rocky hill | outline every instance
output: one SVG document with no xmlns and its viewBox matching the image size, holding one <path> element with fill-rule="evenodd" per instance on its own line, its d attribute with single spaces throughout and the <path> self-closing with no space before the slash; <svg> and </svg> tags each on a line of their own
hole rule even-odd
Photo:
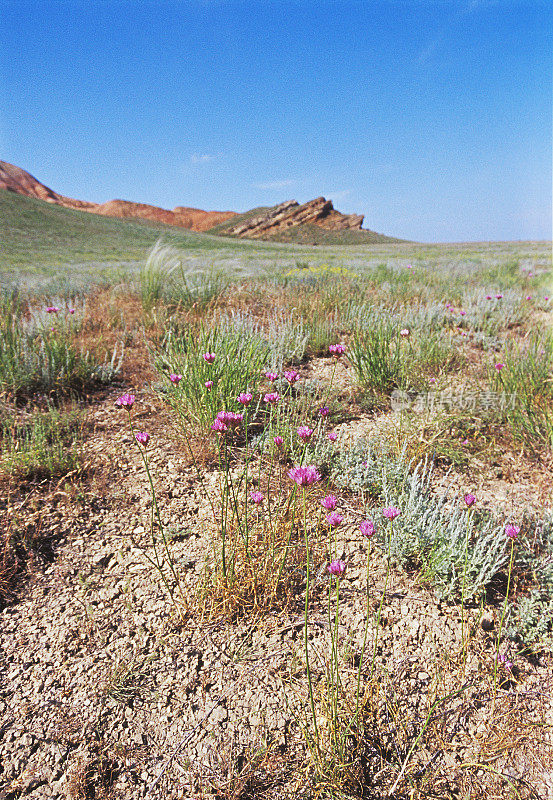
<svg viewBox="0 0 553 800">
<path fill-rule="evenodd" d="M 314 224 L 329 230 L 360 230 L 364 219 L 363 215 L 345 215 L 335 210 L 331 201 L 321 197 L 301 205 L 293 199 L 268 209 L 264 213 L 226 227 L 226 234 L 249 238 L 269 238 L 290 228 L 305 224 Z"/>
<path fill-rule="evenodd" d="M 164 225 L 180 227 L 195 231 L 242 238 L 278 241 L 293 241 L 306 244 L 341 244 L 344 237 L 351 244 L 397 241 L 362 228 L 364 216 L 355 214 L 344 214 L 334 209 L 332 202 L 322 196 L 301 205 L 293 199 L 275 206 L 255 209 L 243 214 L 231 211 L 206 211 L 185 206 L 178 206 L 170 210 L 146 204 L 116 199 L 101 204 L 69 198 L 50 189 L 25 170 L 0 160 L 0 188 L 72 209 L 120 219 L 135 219 Z"/>
</svg>

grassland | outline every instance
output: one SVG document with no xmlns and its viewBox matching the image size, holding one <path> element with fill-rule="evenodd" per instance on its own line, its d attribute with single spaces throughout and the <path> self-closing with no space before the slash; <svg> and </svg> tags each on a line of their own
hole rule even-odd
<svg viewBox="0 0 553 800">
<path fill-rule="evenodd" d="M 432 245 L 397 243 L 304 245 L 234 240 L 79 213 L 1 192 L 3 233 L 0 375 L 0 511 L 2 515 L 0 647 L 4 685 L 0 788 L 9 797 L 86 798 L 314 799 L 545 798 L 553 788 L 552 624 L 553 612 L 553 364 L 551 244 L 534 242 Z"/>
</svg>

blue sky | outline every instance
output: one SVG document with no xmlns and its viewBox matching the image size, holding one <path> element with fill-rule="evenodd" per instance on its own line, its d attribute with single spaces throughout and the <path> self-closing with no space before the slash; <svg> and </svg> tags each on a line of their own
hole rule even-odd
<svg viewBox="0 0 553 800">
<path fill-rule="evenodd" d="M 242 210 L 294 198 L 301 203 L 320 195 L 329 196 L 340 211 L 365 214 L 365 226 L 386 234 L 421 241 L 551 239 L 553 10 L 546 0 L 157 0 L 0 0 L 3 40 L 0 52 L 0 158 L 24 168 L 60 194 L 100 202 L 120 198 L 172 208 L 178 204 L 218 210 Z"/>
</svg>

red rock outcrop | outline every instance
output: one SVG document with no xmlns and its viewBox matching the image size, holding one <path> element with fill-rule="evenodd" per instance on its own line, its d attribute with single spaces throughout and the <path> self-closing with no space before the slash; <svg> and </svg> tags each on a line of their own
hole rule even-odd
<svg viewBox="0 0 553 800">
<path fill-rule="evenodd" d="M 233 236 L 252 238 L 268 238 L 289 228 L 305 224 L 314 224 L 329 230 L 360 230 L 364 219 L 363 215 L 345 215 L 335 210 L 331 201 L 320 197 L 302 205 L 293 200 L 287 201 L 270 209 L 265 213 L 227 228 L 225 232 Z"/>
</svg>

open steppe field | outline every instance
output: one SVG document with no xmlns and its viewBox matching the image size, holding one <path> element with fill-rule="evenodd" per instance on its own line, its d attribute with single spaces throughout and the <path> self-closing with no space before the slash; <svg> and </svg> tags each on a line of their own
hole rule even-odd
<svg viewBox="0 0 553 800">
<path fill-rule="evenodd" d="M 0 798 L 245 800 L 267 798 L 522 799 L 553 797 L 553 459 L 553 296 L 550 243 L 303 245 L 240 241 L 89 215 L 2 192 L 3 243 L 0 316 L 0 478 L 2 530 L 0 572 Z"/>
</svg>

